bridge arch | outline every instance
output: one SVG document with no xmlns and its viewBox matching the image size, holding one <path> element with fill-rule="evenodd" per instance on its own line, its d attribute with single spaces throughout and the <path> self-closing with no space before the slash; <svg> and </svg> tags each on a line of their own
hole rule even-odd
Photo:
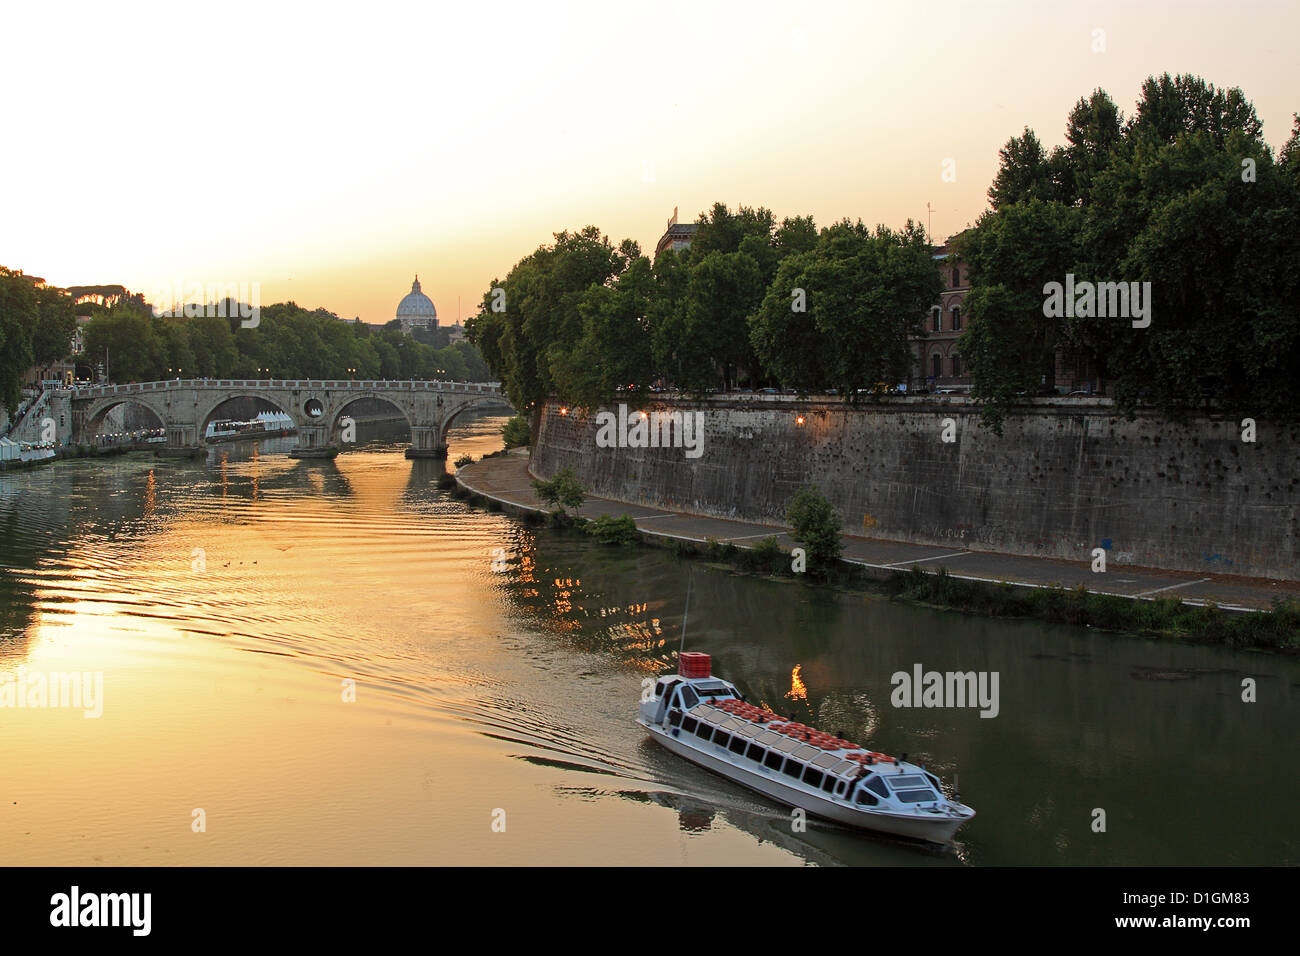
<svg viewBox="0 0 1300 956">
<path fill-rule="evenodd" d="M 465 399 L 454 406 L 445 414 L 440 427 L 439 436 L 440 443 L 443 448 L 447 448 L 447 435 L 456 418 L 464 412 L 472 410 L 493 407 L 509 407 L 502 396 L 485 396 Z"/>
<path fill-rule="evenodd" d="M 416 428 L 413 410 L 405 405 L 396 395 L 369 392 L 360 394 L 349 394 L 338 402 L 330 417 L 329 428 L 329 444 L 341 447 L 345 446 L 343 419 L 348 417 L 348 412 L 357 402 L 370 400 L 381 403 L 395 410 L 404 421 L 413 442 Z"/>
<path fill-rule="evenodd" d="M 223 405 L 242 399 L 251 399 L 269 406 L 290 416 L 293 420 L 296 427 L 301 427 L 301 416 L 296 414 L 280 396 L 272 397 L 255 389 L 252 389 L 220 397 L 217 401 L 201 406 L 195 416 L 195 423 L 200 443 L 204 439 L 209 422 L 214 419 Z"/>
<path fill-rule="evenodd" d="M 74 441 L 91 442 L 97 438 L 105 420 L 110 413 L 117 408 L 126 405 L 133 405 L 146 409 L 156 420 L 155 428 L 165 428 L 169 421 L 166 409 L 157 403 L 137 394 L 105 397 L 95 402 L 80 414 L 80 423 L 74 429 Z"/>
</svg>

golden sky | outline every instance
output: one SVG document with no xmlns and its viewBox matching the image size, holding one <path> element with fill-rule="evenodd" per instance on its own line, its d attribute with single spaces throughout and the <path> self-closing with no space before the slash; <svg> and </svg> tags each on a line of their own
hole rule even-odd
<svg viewBox="0 0 1300 956">
<path fill-rule="evenodd" d="M 999 1 L 714 2 L 304 3 L 235 0 L 194 9 L 176 3 L 21 4 L 6 9 L 0 79 L 9 103 L 0 167 L 0 263 L 63 284 L 119 283 L 147 294 L 173 283 L 260 282 L 262 304 L 288 299 L 377 323 L 389 320 L 417 271 L 444 324 L 471 313 L 489 282 L 558 230 L 592 224 L 651 251 L 675 205 L 686 222 L 715 202 L 769 206 L 778 217 L 810 213 L 823 225 L 844 216 L 897 226 L 933 207 L 932 232 L 938 241 L 977 219 L 1004 140 L 1029 124 L 1049 146 L 1062 141 L 1066 113 L 1077 99 L 1101 85 L 1128 114 L 1148 73 L 1193 72 L 1220 86 L 1241 86 L 1254 102 L 1275 150 L 1285 141 L 1300 100 L 1292 42 L 1300 33 L 1300 3 Z M 955 182 L 941 178 L 946 159 L 954 160 Z"/>
</svg>

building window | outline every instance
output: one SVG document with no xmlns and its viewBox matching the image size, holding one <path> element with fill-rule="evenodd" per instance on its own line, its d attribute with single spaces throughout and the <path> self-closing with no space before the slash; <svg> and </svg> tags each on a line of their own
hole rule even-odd
<svg viewBox="0 0 1300 956">
<path fill-rule="evenodd" d="M 951 358 L 952 376 L 955 378 L 961 376 L 960 359 L 958 355 L 954 354 Z"/>
<path fill-rule="evenodd" d="M 957 266 L 952 269 L 952 285 L 954 289 L 960 286 L 960 270 Z"/>
<path fill-rule="evenodd" d="M 942 306 L 932 306 L 933 326 L 933 331 L 938 332 L 942 331 Z"/>
<path fill-rule="evenodd" d="M 959 306 L 954 305 L 952 309 L 952 331 L 960 331 L 962 327 L 961 324 L 961 315 Z"/>
<path fill-rule="evenodd" d="M 941 377 L 942 371 L 942 359 L 940 354 L 936 352 L 932 355 L 931 364 L 931 373 L 934 378 L 938 378 Z"/>
</svg>

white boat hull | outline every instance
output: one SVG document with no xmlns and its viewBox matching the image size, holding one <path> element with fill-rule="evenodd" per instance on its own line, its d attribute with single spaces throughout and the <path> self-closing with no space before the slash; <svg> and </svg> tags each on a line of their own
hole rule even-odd
<svg viewBox="0 0 1300 956">
<path fill-rule="evenodd" d="M 736 757 L 726 748 L 709 743 L 694 745 L 674 736 L 662 726 L 638 718 L 637 722 L 659 743 L 672 752 L 742 785 L 788 806 L 801 808 L 811 815 L 850 827 L 868 829 L 904 837 L 942 844 L 950 842 L 957 831 L 971 817 L 951 815 L 943 811 L 899 814 L 868 807 L 858 807 L 785 783 L 776 772 Z"/>
</svg>

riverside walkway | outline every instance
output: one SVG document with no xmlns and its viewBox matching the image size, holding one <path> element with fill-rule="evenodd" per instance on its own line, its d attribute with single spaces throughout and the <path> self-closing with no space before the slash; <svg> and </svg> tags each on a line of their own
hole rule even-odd
<svg viewBox="0 0 1300 956">
<path fill-rule="evenodd" d="M 1195 605 L 1214 603 L 1226 610 L 1252 611 L 1270 608 L 1276 598 L 1300 600 L 1300 583 L 1112 565 L 1104 574 L 1093 573 L 1087 563 L 867 538 L 844 535 L 843 558 L 884 575 L 916 566 L 929 573 L 944 567 L 953 578 L 990 582 L 1007 582 L 1020 587 L 1086 586 L 1090 591 L 1137 599 L 1176 598 Z M 797 546 L 782 527 L 715 517 L 688 514 L 588 495 L 576 514 L 589 519 L 604 515 L 630 515 L 644 535 L 702 543 L 711 539 L 746 549 L 767 536 L 774 536 L 785 551 Z M 510 509 L 543 512 L 548 510 L 532 490 L 526 449 L 478 461 L 457 470 L 456 479 L 466 490 L 497 500 Z"/>
</svg>

